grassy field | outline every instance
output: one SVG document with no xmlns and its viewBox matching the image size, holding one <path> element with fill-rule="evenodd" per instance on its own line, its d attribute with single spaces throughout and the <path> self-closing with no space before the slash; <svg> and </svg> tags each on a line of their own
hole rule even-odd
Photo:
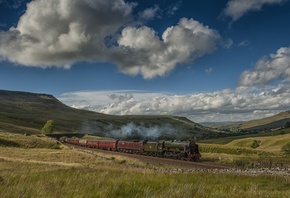
<svg viewBox="0 0 290 198">
<path fill-rule="evenodd" d="M 290 142 L 290 132 L 289 134 L 287 130 L 287 133 L 282 135 L 278 135 L 260 134 L 255 134 L 240 136 L 236 136 L 217 139 L 208 140 L 204 141 L 202 141 L 199 143 L 205 147 L 209 145 L 213 145 L 217 148 L 240 148 L 240 150 L 246 150 L 247 153 L 253 153 L 253 152 L 258 154 L 265 153 L 269 153 L 277 155 L 281 154 L 281 150 L 283 146 Z M 255 140 L 258 144 L 254 149 L 253 144 L 253 143 Z"/>
<path fill-rule="evenodd" d="M 286 134 L 281 135 L 259 134 L 264 136 L 250 135 L 229 137 L 204 141 L 205 143 L 199 143 L 201 152 L 204 160 L 224 164 L 234 164 L 240 167 L 248 168 L 267 167 L 275 167 L 290 168 L 290 157 L 282 151 L 282 147 L 290 142 L 290 135 L 287 130 Z M 258 144 L 254 147 L 252 146 L 255 141 Z"/>
<path fill-rule="evenodd" d="M 193 173 L 189 174 L 175 173 L 162 173 L 150 169 L 146 169 L 146 165 L 139 162 L 132 162 L 131 159 L 123 158 L 117 159 L 111 155 L 104 158 L 86 154 L 73 150 L 24 149 L 14 148 L 13 155 L 10 148 L 1 149 L 0 194 L 1 197 L 195 197 L 288 197 L 290 194 L 290 179 L 286 177 L 261 175 L 259 176 L 250 176 L 234 174 L 208 173 Z M 138 166 L 128 166 L 134 163 L 138 164 Z"/>
<path fill-rule="evenodd" d="M 231 142 L 231 141 L 246 138 L 266 137 L 272 137 L 284 134 L 290 134 L 290 128 L 285 128 L 287 129 L 283 129 L 269 132 L 257 133 L 248 134 L 240 135 L 235 135 L 227 137 L 211 139 L 208 139 L 200 141 L 200 142 L 214 144 L 220 144 L 224 145 Z"/>
<path fill-rule="evenodd" d="M 81 152 L 75 149 L 59 146 L 54 141 L 44 137 L 7 135 L 2 133 L 0 139 L 7 141 L 4 146 L 0 141 L 0 197 L 47 197 L 78 197 L 105 197 L 180 197 L 184 198 L 189 197 L 283 197 L 290 197 L 290 180 L 289 176 L 259 175 L 245 175 L 230 173 L 198 172 L 188 173 L 165 173 L 160 171 L 160 167 L 156 167 L 131 158 L 88 152 Z M 27 143 L 38 140 L 42 143 L 37 144 L 42 146 L 31 148 L 27 147 Z M 53 141 L 56 146 L 49 146 Z"/>
<path fill-rule="evenodd" d="M 257 137 L 247 138 L 235 140 L 225 145 L 231 146 L 235 146 L 247 148 L 251 148 L 251 146 L 254 140 L 256 140 L 259 144 L 259 145 L 255 150 L 265 151 L 269 152 L 278 153 L 281 151 L 283 145 L 290 143 L 290 134 L 283 134 L 285 135 L 280 135 L 268 137 Z"/>
</svg>

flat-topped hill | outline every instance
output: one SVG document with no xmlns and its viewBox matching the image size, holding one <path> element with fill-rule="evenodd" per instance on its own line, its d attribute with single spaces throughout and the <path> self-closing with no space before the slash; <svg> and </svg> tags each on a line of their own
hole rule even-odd
<svg viewBox="0 0 290 198">
<path fill-rule="evenodd" d="M 211 136 L 215 136 L 217 133 L 213 130 L 193 122 L 184 117 L 172 116 L 162 116 L 154 115 L 150 116 L 134 115 L 122 116 L 110 115 L 84 110 L 77 109 L 67 106 L 51 95 L 47 94 L 32 93 L 15 91 L 0 90 L 0 130 L 21 133 L 36 134 L 40 132 L 45 123 L 49 120 L 54 120 L 54 132 L 67 132 L 94 133 L 100 135 L 106 135 L 107 132 L 113 131 L 117 132 L 126 126 L 141 127 L 148 129 L 152 128 L 169 131 L 165 135 L 172 135 L 178 139 L 189 138 L 201 138 Z"/>
</svg>

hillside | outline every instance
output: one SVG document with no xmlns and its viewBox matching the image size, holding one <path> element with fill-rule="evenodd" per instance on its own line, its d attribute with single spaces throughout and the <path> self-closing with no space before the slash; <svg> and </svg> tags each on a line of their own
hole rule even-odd
<svg viewBox="0 0 290 198">
<path fill-rule="evenodd" d="M 288 143 L 290 143 L 290 134 L 285 134 L 281 135 L 271 136 L 263 137 L 259 137 L 243 138 L 231 141 L 231 142 L 224 145 L 238 147 L 242 147 L 250 149 L 252 148 L 253 141 L 257 141 L 258 144 L 256 149 L 254 150 L 259 150 L 263 151 L 279 153 L 281 151 L 282 147 Z"/>
<path fill-rule="evenodd" d="M 135 136 L 137 133 L 141 133 L 145 130 L 152 135 L 152 133 L 157 132 L 160 137 L 166 138 L 168 137 L 180 139 L 185 138 L 193 138 L 195 137 L 199 139 L 206 137 L 215 137 L 219 134 L 209 128 L 204 127 L 187 119 L 187 118 L 175 116 L 140 116 L 136 115 L 126 116 L 120 116 L 108 115 L 85 110 L 75 109 L 65 105 L 51 95 L 12 91 L 0 90 L 0 130 L 18 133 L 37 134 L 48 120 L 54 120 L 54 128 L 55 132 L 68 132 L 89 133 L 104 136 L 113 135 L 117 133 L 127 133 L 129 129 Z"/>
<path fill-rule="evenodd" d="M 290 121 L 290 111 L 285 111 L 273 116 L 257 120 L 254 120 L 242 123 L 241 127 L 242 129 L 251 130 L 263 129 L 263 128 L 267 130 L 270 129 L 274 129 L 285 126 L 286 123 Z"/>
<path fill-rule="evenodd" d="M 203 125 L 207 126 L 214 127 L 218 129 L 223 130 L 235 132 L 247 132 L 252 133 L 259 132 L 264 131 L 262 132 L 274 130 L 281 128 L 283 128 L 287 122 L 290 122 L 290 111 L 285 111 L 273 116 L 268 117 L 260 119 L 243 122 L 229 123 L 206 123 Z"/>
</svg>

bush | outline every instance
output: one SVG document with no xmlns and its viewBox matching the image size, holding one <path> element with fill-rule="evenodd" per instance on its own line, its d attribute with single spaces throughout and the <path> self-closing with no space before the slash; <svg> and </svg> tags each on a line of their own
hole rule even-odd
<svg viewBox="0 0 290 198">
<path fill-rule="evenodd" d="M 235 160 L 234 163 L 235 165 L 241 168 L 245 168 L 246 169 L 250 168 L 254 168 L 254 163 L 247 160 Z"/>
<path fill-rule="evenodd" d="M 281 152 L 285 153 L 286 154 L 290 154 L 290 142 L 288 143 L 282 147 Z"/>
<path fill-rule="evenodd" d="M 259 147 L 260 145 L 260 141 L 254 140 L 253 141 L 251 145 L 252 148 L 254 149 Z"/>
</svg>

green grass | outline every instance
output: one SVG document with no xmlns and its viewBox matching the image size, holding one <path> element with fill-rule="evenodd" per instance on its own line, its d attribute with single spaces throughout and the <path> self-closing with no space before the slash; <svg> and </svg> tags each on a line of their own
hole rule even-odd
<svg viewBox="0 0 290 198">
<path fill-rule="evenodd" d="M 259 146 L 254 150 L 266 151 L 270 152 L 279 153 L 284 145 L 285 145 L 290 142 L 290 134 L 286 134 L 282 135 L 272 136 L 264 137 L 246 138 L 235 140 L 225 145 L 232 146 L 237 146 L 245 148 L 251 148 L 251 145 L 253 142 L 255 140 L 259 142 Z"/>
<path fill-rule="evenodd" d="M 29 148 L 46 148 L 59 149 L 60 147 L 55 140 L 51 139 L 41 135 L 35 136 L 37 135 L 27 136 L 19 134 L 7 133 L 0 132 L 0 146 L 5 147 L 10 147 Z"/>
<path fill-rule="evenodd" d="M 127 197 L 157 197 L 161 198 L 166 197 L 180 197 L 184 198 L 195 197 L 223 197 L 227 198 L 244 197 L 290 197 L 290 180 L 289 176 L 261 175 L 245 175 L 234 173 L 197 172 L 189 173 L 167 173 L 161 172 L 162 166 L 151 165 L 132 158 L 93 152 L 89 151 L 83 152 L 67 147 L 62 147 L 62 149 L 53 149 L 47 144 L 42 142 L 50 142 L 51 140 L 45 137 L 26 136 L 14 135 L 3 133 L 0 138 L 8 142 L 7 145 L 0 145 L 0 197 L 44 197 L 48 198 L 53 197 L 75 198 L 84 197 L 98 197 L 102 198 Z M 244 160 L 256 155 L 256 153 L 247 156 L 246 154 L 236 154 L 218 153 L 222 158 L 236 156 L 236 158 L 232 158 L 232 163 L 245 165 L 248 161 Z M 218 149 L 222 149 L 223 145 L 207 145 L 212 148 L 212 153 L 202 153 L 210 160 L 217 156 Z M 28 147 L 24 146 L 34 141 L 41 142 L 42 148 L 37 148 L 33 146 Z M 8 145 L 12 142 L 17 143 L 19 146 Z M 201 149 L 206 145 L 202 144 Z"/>
<path fill-rule="evenodd" d="M 280 167 L 283 165 L 284 168 L 290 168 L 290 159 L 282 150 L 283 146 L 290 142 L 290 134 L 287 134 L 281 135 L 269 136 L 255 137 L 243 136 L 244 138 L 237 139 L 237 137 L 231 139 L 227 138 L 213 140 L 211 141 L 215 143 L 199 143 L 200 149 L 201 154 L 202 152 L 202 161 L 212 161 L 217 163 L 226 164 L 233 164 L 239 167 L 247 168 L 268 167 Z M 260 144 L 256 148 L 252 148 L 252 145 L 255 140 Z"/>
<path fill-rule="evenodd" d="M 290 196 L 290 177 L 264 175 L 252 176 L 224 173 L 225 174 L 208 172 L 200 173 L 163 173 L 150 169 L 146 169 L 146 165 L 135 168 L 128 166 L 128 162 L 120 163 L 115 159 L 110 160 L 106 159 L 98 158 L 71 150 L 60 150 L 58 151 L 38 149 L 20 149 L 14 148 L 19 154 L 9 154 L 9 150 L 7 147 L 5 151 L 1 151 L 0 166 L 0 197 L 67 197 L 71 198 L 76 197 L 147 197 L 226 197 L 286 197 Z M 39 155 L 45 151 L 49 157 L 49 161 L 36 155 L 37 151 L 41 151 Z M 8 157 L 14 155 L 13 159 Z M 3 158 L 5 154 L 7 158 Z"/>
<path fill-rule="evenodd" d="M 269 176 L 262 176 L 254 177 L 226 174 L 228 175 L 205 173 L 199 173 L 186 175 L 182 174 L 176 174 L 172 175 L 164 174 L 146 174 L 122 171 L 110 171 L 98 170 L 87 168 L 77 168 L 61 169 L 44 172 L 33 172 L 28 168 L 22 171 L 22 174 L 14 174 L 8 179 L 4 178 L 1 186 L 0 186 L 2 197 L 88 197 L 184 197 L 255 197 L 286 197 L 290 195 L 289 182 L 286 178 Z"/>
<path fill-rule="evenodd" d="M 270 137 L 285 134 L 289 134 L 290 132 L 290 128 L 286 128 L 288 129 L 283 129 L 275 131 L 270 132 L 256 133 L 251 134 L 237 135 L 227 137 L 219 138 L 218 138 L 209 139 L 198 141 L 203 143 L 220 144 L 226 144 L 234 140 L 236 140 L 244 138 L 248 138 L 263 137 Z"/>
<path fill-rule="evenodd" d="M 239 150 L 247 150 L 249 154 L 250 153 L 257 152 L 266 152 L 279 154 L 283 146 L 290 142 L 290 135 L 288 132 L 287 134 L 279 135 L 275 135 L 271 136 L 263 134 L 260 134 L 260 136 L 256 135 L 250 135 L 231 137 L 218 139 L 214 139 L 207 141 L 200 141 L 200 143 L 205 145 L 207 149 L 206 145 L 215 145 L 215 147 L 220 148 L 235 149 L 239 148 Z M 259 147 L 258 147 L 253 150 L 251 146 L 254 140 L 258 141 L 259 143 Z M 217 145 L 221 145 L 220 147 Z"/>
</svg>

